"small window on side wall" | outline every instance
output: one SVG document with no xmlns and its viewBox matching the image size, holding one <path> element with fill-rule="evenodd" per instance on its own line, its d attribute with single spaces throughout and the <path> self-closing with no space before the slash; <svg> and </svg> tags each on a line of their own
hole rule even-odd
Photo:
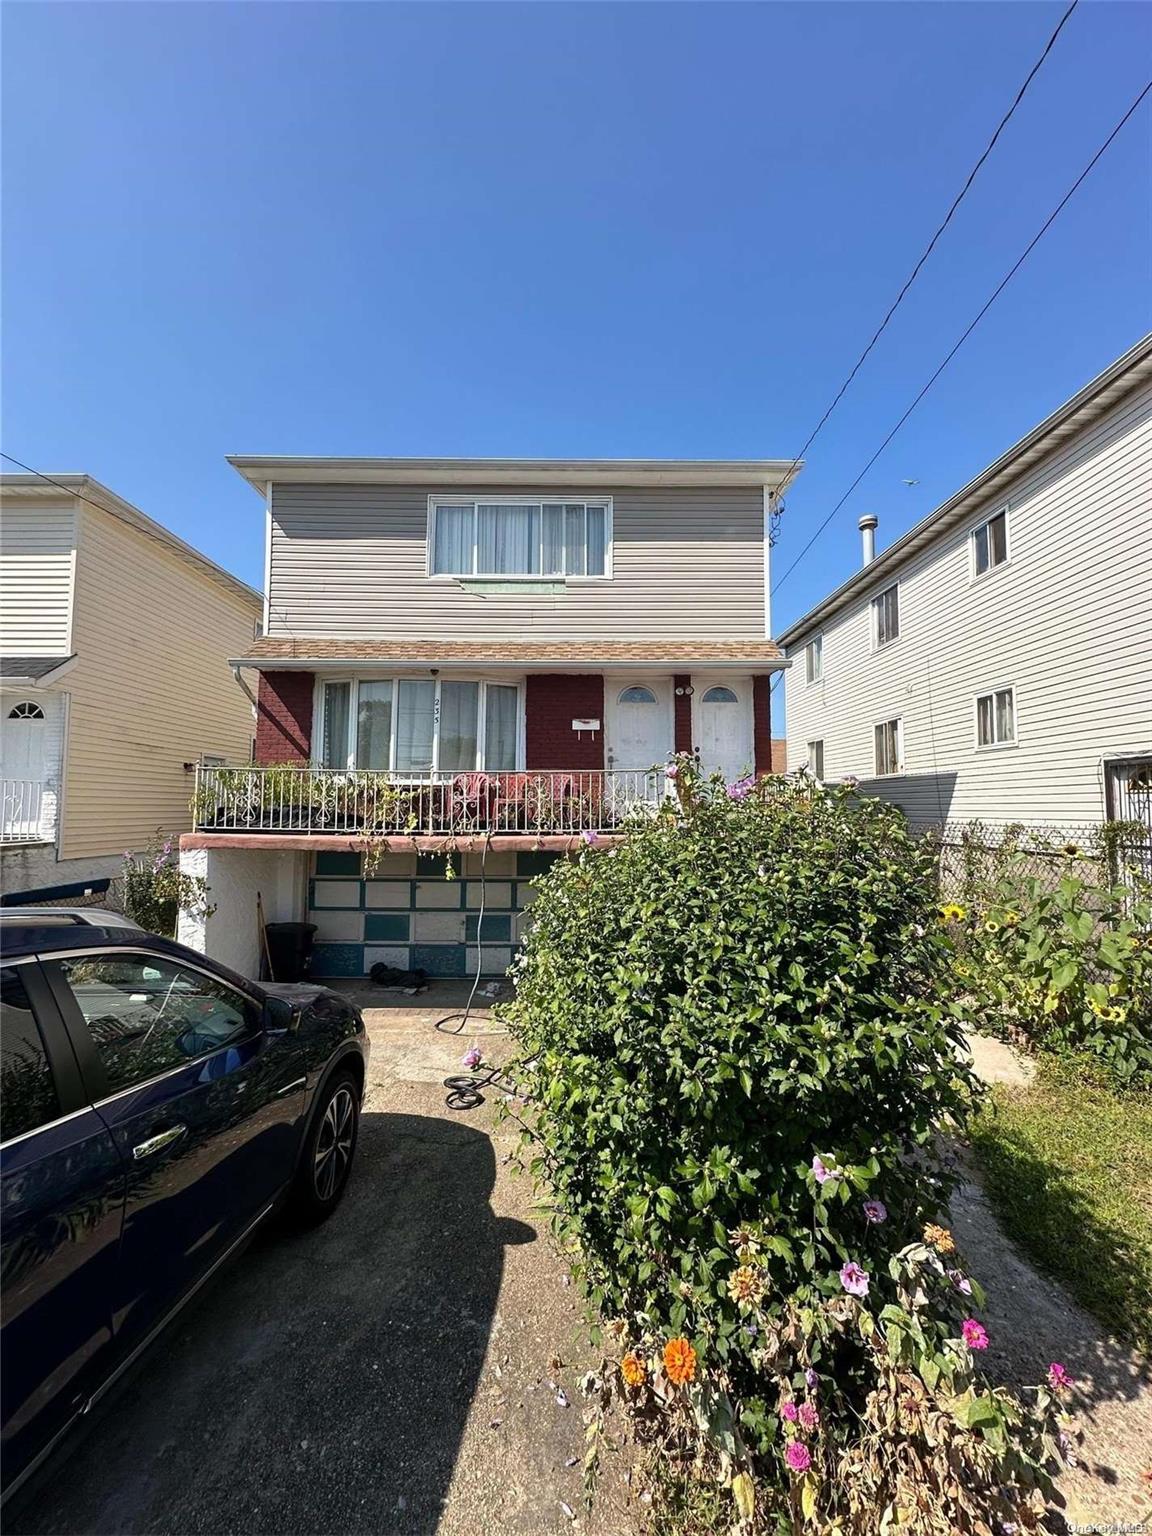
<svg viewBox="0 0 1152 1536">
<path fill-rule="evenodd" d="M 874 728 L 874 764 L 876 776 L 890 775 L 902 772 L 903 764 L 902 721 L 898 718 L 878 723 Z"/>
<path fill-rule="evenodd" d="M 806 683 L 811 684 L 821 681 L 823 672 L 822 647 L 822 635 L 818 635 L 809 642 L 805 649 L 805 661 Z"/>
<path fill-rule="evenodd" d="M 973 553 L 975 574 L 980 575 L 1006 562 L 1008 557 L 1007 544 L 1007 513 L 1003 510 L 973 531 Z"/>
<path fill-rule="evenodd" d="M 824 744 L 823 739 L 807 741 L 807 762 L 808 772 L 816 778 L 822 780 L 824 776 Z"/>
<path fill-rule="evenodd" d="M 977 697 L 977 744 L 981 747 L 1003 746 L 1016 743 L 1014 688 L 1006 688 Z"/>
<path fill-rule="evenodd" d="M 880 648 L 889 644 L 898 638 L 900 631 L 899 602 L 899 585 L 893 585 L 873 599 L 872 606 L 874 617 L 874 635 L 876 648 Z"/>
</svg>

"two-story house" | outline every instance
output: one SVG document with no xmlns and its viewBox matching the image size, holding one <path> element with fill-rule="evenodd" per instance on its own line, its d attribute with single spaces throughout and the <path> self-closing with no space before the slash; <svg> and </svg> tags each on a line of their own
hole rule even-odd
<svg viewBox="0 0 1152 1536">
<path fill-rule="evenodd" d="M 890 548 L 873 557 L 874 517 L 862 518 L 865 565 L 819 605 L 785 630 L 779 641 L 793 663 L 786 683 L 788 764 L 830 779 L 856 775 L 866 791 L 896 800 L 917 824 L 980 821 L 1074 828 L 1108 819 L 1143 819 L 1152 829 L 1152 339 L 1150 335 L 1137 344 Z"/>
<path fill-rule="evenodd" d="M 89 476 L 4 474 L 0 479 L 0 876 L 5 895 L 49 890 L 65 895 L 117 874 L 125 851 L 143 850 L 158 830 L 174 836 L 189 826 L 195 763 L 205 757 L 227 762 L 249 756 L 254 726 L 252 707 L 229 672 L 226 659 L 250 645 L 263 616 L 260 595 Z"/>
<path fill-rule="evenodd" d="M 769 688 L 784 659 L 769 637 L 769 525 L 793 466 L 777 462 L 431 460 L 238 457 L 230 461 L 266 502 L 267 588 L 264 636 L 233 659 L 258 702 L 256 767 L 202 772 L 197 833 L 183 840 L 185 865 L 230 895 L 207 922 L 184 924 L 184 937 L 243 967 L 258 963 L 255 889 L 266 917 L 306 919 L 317 926 L 314 974 L 361 976 L 377 961 L 443 976 L 504 972 L 517 942 L 533 875 L 586 837 L 609 843 L 627 821 L 664 796 L 663 766 L 672 752 L 697 748 L 705 765 L 731 778 L 771 769 Z M 447 851 L 458 854 L 460 879 L 443 878 Z"/>
</svg>

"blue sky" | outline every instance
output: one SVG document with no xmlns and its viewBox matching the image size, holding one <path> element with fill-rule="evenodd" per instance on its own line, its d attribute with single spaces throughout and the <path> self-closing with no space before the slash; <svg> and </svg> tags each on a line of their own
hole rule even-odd
<svg viewBox="0 0 1152 1536">
<path fill-rule="evenodd" d="M 4 13 L 3 447 L 43 471 L 88 471 L 257 586 L 263 577 L 260 502 L 224 462 L 224 453 L 792 457 L 895 293 L 1058 19 L 1063 4 L 13 4 Z M 1150 105 L 1147 101 L 916 414 L 775 600 L 778 630 L 854 569 L 860 513 L 878 513 L 882 546 L 951 493 L 1150 326 Z M 1136 95 L 1152 52 L 1152 6 L 1083 0 L 909 299 L 818 441 L 789 501 L 776 569 L 782 572 Z"/>
</svg>

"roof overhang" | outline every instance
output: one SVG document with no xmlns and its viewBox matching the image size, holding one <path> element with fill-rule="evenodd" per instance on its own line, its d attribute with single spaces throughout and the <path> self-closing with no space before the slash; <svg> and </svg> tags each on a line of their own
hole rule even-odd
<svg viewBox="0 0 1152 1536">
<path fill-rule="evenodd" d="M 298 671 L 343 676 L 366 676 L 378 671 L 381 675 L 418 674 L 444 670 L 473 675 L 613 673 L 617 674 L 641 674 L 647 672 L 700 672 L 742 675 L 768 674 L 789 668 L 793 663 L 781 654 L 775 658 L 704 659 L 695 661 L 681 657 L 598 658 L 594 655 L 568 660 L 542 658 L 476 659 L 432 654 L 425 658 L 391 659 L 370 656 L 269 658 L 243 657 L 227 662 L 234 670 L 247 669 L 262 672 Z"/>
<path fill-rule="evenodd" d="M 1023 474 L 1095 422 L 1124 397 L 1152 379 L 1152 333 L 1148 334 L 975 478 L 844 583 L 810 611 L 783 631 L 777 642 L 783 648 L 793 648 L 815 630 L 870 591 L 893 581 L 901 567 L 981 510 L 1005 497 Z"/>
<path fill-rule="evenodd" d="M 803 466 L 801 461 L 779 460 L 522 459 L 473 458 L 373 458 L 228 455 L 227 462 L 264 497 L 268 483 L 339 484 L 412 484 L 439 488 L 525 485 L 562 489 L 643 486 L 715 487 L 736 486 L 759 487 L 779 496 Z"/>
<path fill-rule="evenodd" d="M 46 689 L 55 685 L 72 667 L 78 658 L 76 653 L 68 656 L 56 658 L 36 658 L 37 661 L 53 661 L 54 665 L 27 671 L 10 673 L 0 670 L 0 688 L 18 688 L 22 690 L 37 689 Z"/>
</svg>

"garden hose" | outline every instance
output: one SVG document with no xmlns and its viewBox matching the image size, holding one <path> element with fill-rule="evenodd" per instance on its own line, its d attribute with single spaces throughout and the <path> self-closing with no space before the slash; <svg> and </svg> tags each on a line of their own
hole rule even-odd
<svg viewBox="0 0 1152 1536">
<path fill-rule="evenodd" d="M 481 857 L 481 895 L 477 918 L 476 935 L 477 958 L 475 977 L 463 1012 L 451 1013 L 436 1021 L 435 1028 L 439 1031 L 459 1037 L 467 1027 L 483 971 L 482 933 L 486 904 L 486 863 L 492 834 L 490 828 L 486 831 Z M 446 1101 L 447 1108 L 457 1110 L 473 1109 L 484 1102 L 483 1089 L 491 1087 L 502 1075 L 500 1067 L 490 1066 L 468 1074 L 444 1079 L 444 1085 L 449 1091 Z"/>
</svg>

